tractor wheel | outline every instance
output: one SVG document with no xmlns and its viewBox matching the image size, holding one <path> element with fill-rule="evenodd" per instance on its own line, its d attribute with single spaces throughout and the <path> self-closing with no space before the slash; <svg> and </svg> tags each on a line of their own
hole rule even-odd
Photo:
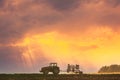
<svg viewBox="0 0 120 80">
<path fill-rule="evenodd" d="M 81 71 L 79 71 L 79 74 L 83 74 L 83 72 Z"/>
<path fill-rule="evenodd" d="M 49 71 L 47 70 L 43 71 L 44 76 L 45 75 L 48 75 Z"/>
<path fill-rule="evenodd" d="M 54 69 L 53 72 L 54 75 L 58 75 L 60 71 L 58 70 L 60 69 Z"/>
</svg>

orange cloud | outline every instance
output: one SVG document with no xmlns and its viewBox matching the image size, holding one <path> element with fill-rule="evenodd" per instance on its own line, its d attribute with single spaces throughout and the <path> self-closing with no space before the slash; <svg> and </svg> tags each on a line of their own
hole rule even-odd
<svg viewBox="0 0 120 80">
<path fill-rule="evenodd" d="M 54 32 L 50 32 L 39 34 L 28 34 L 24 39 L 23 37 L 23 42 L 19 42 L 17 46 L 24 46 L 29 48 L 25 54 L 23 51 L 23 56 L 27 59 L 29 64 L 30 58 L 36 63 L 39 64 L 37 60 L 43 56 L 50 60 L 48 61 L 50 62 L 55 61 L 59 63 L 62 68 L 65 68 L 65 65 L 69 63 L 77 64 L 76 63 L 81 65 L 84 71 L 88 71 L 91 69 L 89 68 L 94 68 L 93 71 L 95 71 L 101 66 L 107 64 L 118 63 L 117 58 L 116 60 L 113 56 L 117 57 L 119 54 L 119 49 L 120 45 L 118 42 L 120 38 L 120 35 L 115 32 L 110 28 L 108 27 L 94 28 L 94 30 L 92 26 L 92 28 L 87 30 L 82 36 L 71 36 L 67 34 L 66 35 L 55 31 Z M 30 52 L 30 56 L 29 54 Z"/>
</svg>

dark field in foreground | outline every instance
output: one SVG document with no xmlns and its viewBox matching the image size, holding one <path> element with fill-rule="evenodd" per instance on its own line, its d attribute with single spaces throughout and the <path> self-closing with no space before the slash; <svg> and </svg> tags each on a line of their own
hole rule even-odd
<svg viewBox="0 0 120 80">
<path fill-rule="evenodd" d="M 66 74 L 61 74 L 56 76 L 52 75 L 49 75 L 45 76 L 41 74 L 0 74 L 0 80 L 120 80 L 120 74 L 81 74 L 83 75 L 69 74 L 70 75 Z"/>
</svg>

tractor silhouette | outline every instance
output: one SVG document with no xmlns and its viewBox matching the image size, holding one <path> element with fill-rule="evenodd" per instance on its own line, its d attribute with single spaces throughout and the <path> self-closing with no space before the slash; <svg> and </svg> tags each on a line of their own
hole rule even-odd
<svg viewBox="0 0 120 80">
<path fill-rule="evenodd" d="M 42 67 L 40 72 L 43 72 L 44 75 L 48 75 L 49 72 L 51 72 L 55 75 L 58 75 L 60 71 L 60 69 L 57 65 L 57 63 L 50 63 L 49 66 L 45 67 Z"/>
</svg>

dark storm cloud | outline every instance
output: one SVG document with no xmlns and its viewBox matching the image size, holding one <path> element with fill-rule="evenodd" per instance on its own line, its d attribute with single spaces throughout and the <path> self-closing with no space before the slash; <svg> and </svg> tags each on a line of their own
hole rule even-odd
<svg viewBox="0 0 120 80">
<path fill-rule="evenodd" d="M 42 32 L 52 30 L 52 29 L 57 30 L 65 31 L 65 33 L 67 28 L 73 30 L 77 29 L 78 26 L 74 27 L 72 27 L 62 26 L 61 27 L 57 26 L 51 27 L 51 25 L 54 25 L 63 21 L 66 25 L 67 24 L 71 23 L 71 20 L 78 21 L 78 17 L 79 19 L 79 24 L 82 25 L 78 27 L 85 27 L 85 29 L 90 25 L 95 25 L 93 24 L 102 25 L 117 26 L 119 23 L 119 19 L 120 15 L 113 9 L 107 5 L 106 4 L 112 4 L 117 5 L 120 1 L 118 0 L 96 0 L 43 0 L 37 1 L 39 0 L 29 1 L 29 0 L 18 2 L 20 4 L 14 5 L 14 0 L 13 1 L 5 0 L 0 0 L 0 4 L 2 5 L 6 5 L 4 4 L 7 3 L 10 5 L 5 7 L 5 11 L 3 10 L 0 11 L 4 13 L 2 14 L 0 14 L 0 42 L 3 43 L 9 43 L 14 42 L 21 39 L 25 34 L 32 30 L 34 32 Z M 106 9 L 101 8 L 101 4 L 100 6 L 95 7 L 97 6 L 94 5 L 99 5 L 101 2 L 106 3 L 102 5 L 103 7 L 108 7 L 108 10 Z M 86 6 L 90 6 L 88 5 L 94 6 L 91 8 L 86 8 Z M 74 12 L 74 11 L 76 8 L 78 12 Z M 57 10 L 58 13 L 57 13 L 53 11 L 56 10 Z M 60 15 L 59 13 L 60 11 L 61 13 Z M 73 25 L 75 24 L 77 23 L 73 23 Z M 41 6 L 42 8 L 42 10 L 41 11 Z M 32 8 L 36 7 L 35 8 L 35 9 Z M 42 6 L 41 5 L 45 4 Z M 66 13 L 63 12 L 65 11 Z M 114 10 L 114 14 L 113 12 Z M 63 27 L 67 27 L 65 28 Z M 68 22 L 70 23 L 67 23 Z"/>
<path fill-rule="evenodd" d="M 3 7 L 6 0 L 0 0 L 0 8 Z"/>
<path fill-rule="evenodd" d="M 14 72 L 15 70 L 15 66 L 17 71 L 18 68 L 18 72 L 20 67 L 23 68 L 22 64 L 23 66 L 22 58 L 21 60 L 22 56 L 21 58 L 22 55 L 18 48 L 16 47 L 11 47 L 7 46 L 9 47 L 2 47 L 4 46 L 0 47 L 0 72 L 10 72 L 8 71 Z"/>
<path fill-rule="evenodd" d="M 120 4 L 120 0 L 106 0 L 106 3 L 110 5 L 115 8 L 116 6 L 117 8 Z"/>
<path fill-rule="evenodd" d="M 119 29 L 120 23 L 120 15 L 118 14 L 106 14 L 108 15 L 103 15 L 100 17 L 99 17 L 98 21 L 97 21 L 99 25 L 106 25 L 113 28 L 115 30 Z"/>
<path fill-rule="evenodd" d="M 39 2 L 39 6 L 38 3 L 34 2 L 36 8 L 38 8 L 37 10 L 31 9 L 33 5 L 32 3 L 33 2 L 28 1 L 18 5 L 13 5 L 14 1 L 13 2 L 5 1 L 9 3 L 9 6 L 5 7 L 4 10 L 2 10 L 0 11 L 4 13 L 2 14 L 0 14 L 0 41 L 2 44 L 5 43 L 9 43 L 14 42 L 18 40 L 24 36 L 25 34 L 31 30 L 37 30 L 39 32 L 44 32 L 44 29 L 46 32 L 46 28 L 43 28 L 47 25 L 51 25 L 59 21 L 60 19 L 61 21 L 61 16 L 57 15 L 59 14 L 51 13 L 47 13 L 47 12 L 43 10 L 45 12 L 41 13 L 43 11 L 39 11 L 40 4 Z M 47 28 L 49 30 L 50 28 L 51 27 Z M 36 7 L 36 4 L 38 6 Z"/>
<path fill-rule="evenodd" d="M 22 38 L 22 36 L 28 32 L 28 31 L 33 29 L 34 30 L 38 30 L 38 32 L 42 32 L 41 29 L 42 29 L 44 33 L 45 28 L 43 27 L 46 25 L 51 25 L 56 22 L 61 18 L 55 15 L 45 15 L 41 16 L 37 15 L 39 16 L 34 15 L 30 15 L 28 16 L 24 15 L 23 17 L 18 17 L 10 15 L 8 17 L 4 16 L 3 19 L 1 16 L 0 23 L 1 23 L 0 26 L 0 36 L 1 36 L 0 40 L 1 40 L 6 43 L 6 42 L 9 43 L 9 41 L 12 41 L 12 39 Z M 11 16 L 13 17 L 10 17 Z"/>
<path fill-rule="evenodd" d="M 62 11 L 66 11 L 73 10 L 77 8 L 78 8 L 79 4 L 81 0 L 46 0 L 49 5 L 54 9 L 60 11 L 58 10 Z"/>
<path fill-rule="evenodd" d="M 16 23 L 14 22 L 12 18 L 12 20 L 8 18 L 8 19 L 5 17 L 6 18 L 2 17 L 4 18 L 0 17 L 0 35 L 1 39 L 0 37 L 0 43 L 3 43 L 1 44 L 6 43 L 10 43 L 14 41 L 14 39 L 19 38 L 21 35 L 21 31 L 19 34 L 19 30 L 14 28 L 14 26 L 18 27 L 14 24 Z"/>
<path fill-rule="evenodd" d="M 1 43 L 6 42 L 8 43 L 12 41 L 13 42 L 20 39 L 25 34 L 32 30 L 38 31 L 39 32 L 43 32 L 47 30 L 58 29 L 59 29 L 59 27 L 58 26 L 54 27 L 52 27 L 50 26 L 63 21 L 63 22 L 67 24 L 67 20 L 70 24 L 71 23 L 70 21 L 74 18 L 75 22 L 79 17 L 79 22 L 83 27 L 95 24 L 108 25 L 112 26 L 114 25 L 118 25 L 119 23 L 119 14 L 117 14 L 117 11 L 116 11 L 110 7 L 107 8 L 109 9 L 106 9 L 101 8 L 101 4 L 100 6 L 98 5 L 102 2 L 106 3 L 102 5 L 105 8 L 109 5 L 105 5 L 107 4 L 112 4 L 116 6 L 118 6 L 120 2 L 120 0 L 81 0 L 30 0 L 32 1 L 28 0 L 19 2 L 19 0 L 16 2 L 20 3 L 15 5 L 15 0 L 10 1 L 8 0 L 0 0 L 0 5 L 3 6 L 7 3 L 10 5 L 8 6 L 6 6 L 5 9 L 0 11 L 0 40 Z M 86 8 L 86 6 L 90 6 L 88 5 L 94 6 L 91 8 Z M 77 13 L 73 11 L 76 9 L 79 11 Z M 60 14 L 57 14 L 60 12 L 63 12 L 60 16 Z M 58 11 L 58 13 L 53 12 L 56 10 Z M 65 32 L 68 27 L 66 25 Z M 63 11 L 68 12 L 66 13 L 65 14 Z M 65 26 L 61 26 L 60 28 L 64 27 Z M 97 8 L 95 5 L 97 5 L 98 4 Z M 1 11 L 2 12 L 4 13 L 1 14 Z M 41 6 L 42 8 L 42 10 L 41 11 Z M 35 8 L 35 9 L 32 8 L 36 7 Z M 42 6 L 41 5 L 45 4 Z M 74 14 L 69 14 L 72 13 Z M 113 12 L 114 10 L 114 14 Z M 82 6 L 83 5 L 85 6 Z"/>
</svg>

